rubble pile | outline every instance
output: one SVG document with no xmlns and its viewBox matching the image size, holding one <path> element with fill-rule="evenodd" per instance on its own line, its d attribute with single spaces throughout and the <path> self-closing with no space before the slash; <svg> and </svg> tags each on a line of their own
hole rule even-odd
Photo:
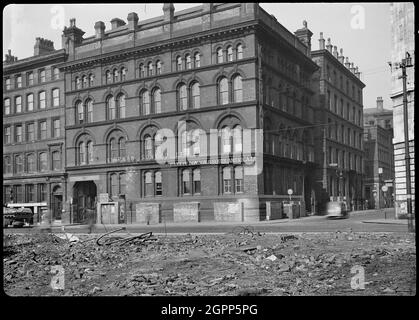
<svg viewBox="0 0 419 320">
<path fill-rule="evenodd" d="M 8 235 L 4 237 L 4 289 L 10 295 L 69 295 L 73 296 L 98 295 L 126 295 L 130 296 L 153 295 L 163 296 L 170 295 L 346 295 L 415 295 L 416 269 L 416 257 L 414 237 L 407 234 L 369 234 L 346 232 L 290 235 L 278 234 L 263 234 L 245 228 L 223 235 L 196 235 L 156 236 L 149 234 L 136 236 L 117 233 L 101 235 L 42 234 Z M 54 289 L 51 285 L 52 267 L 58 265 L 64 268 L 64 289 Z M 353 266 L 364 267 L 365 288 L 352 289 Z"/>
</svg>

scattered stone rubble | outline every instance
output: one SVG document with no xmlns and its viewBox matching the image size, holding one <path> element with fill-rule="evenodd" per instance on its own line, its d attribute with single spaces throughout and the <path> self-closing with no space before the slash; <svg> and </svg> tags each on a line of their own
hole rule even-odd
<svg viewBox="0 0 419 320">
<path fill-rule="evenodd" d="M 201 235 L 137 237 L 116 233 L 107 235 L 107 240 L 97 244 L 98 235 L 81 235 L 70 237 L 63 234 L 43 234 L 5 235 L 3 240 L 4 252 L 4 292 L 14 296 L 48 296 L 126 295 L 131 296 L 156 295 L 160 296 L 173 295 L 356 295 L 414 295 L 416 291 L 416 255 L 414 237 L 407 234 L 370 234 L 347 232 L 293 235 L 263 234 L 249 230 L 236 231 L 225 235 Z M 365 268 L 365 289 L 351 289 L 351 268 L 357 264 Z M 53 276 L 51 270 L 54 265 L 63 265 L 65 285 L 63 290 L 53 289 L 50 284 Z"/>
</svg>

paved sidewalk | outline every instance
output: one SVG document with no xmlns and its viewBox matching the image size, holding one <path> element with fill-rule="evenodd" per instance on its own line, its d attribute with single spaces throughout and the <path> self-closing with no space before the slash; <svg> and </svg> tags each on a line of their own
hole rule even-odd
<svg viewBox="0 0 419 320">
<path fill-rule="evenodd" d="M 402 225 L 406 225 L 408 224 L 408 220 L 406 219 L 374 219 L 376 220 L 371 220 L 361 221 L 364 223 L 368 223 L 385 224 L 393 224 Z"/>
</svg>

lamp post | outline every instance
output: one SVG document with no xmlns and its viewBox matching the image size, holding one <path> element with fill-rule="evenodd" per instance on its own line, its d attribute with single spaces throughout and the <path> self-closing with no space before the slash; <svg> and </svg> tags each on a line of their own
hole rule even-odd
<svg viewBox="0 0 419 320">
<path fill-rule="evenodd" d="M 409 140 L 408 123 L 408 105 L 406 83 L 407 79 L 406 68 L 413 67 L 412 60 L 409 53 L 406 51 L 406 56 L 398 66 L 402 69 L 403 91 L 403 103 L 404 125 L 404 133 L 405 155 L 406 177 L 406 195 L 407 205 L 408 225 L 408 229 L 410 232 L 414 231 L 413 220 L 412 208 L 411 195 L 411 183 L 410 160 Z"/>
</svg>

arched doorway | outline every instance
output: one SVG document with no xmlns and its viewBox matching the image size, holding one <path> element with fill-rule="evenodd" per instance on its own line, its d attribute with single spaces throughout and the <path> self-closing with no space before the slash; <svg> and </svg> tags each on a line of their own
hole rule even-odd
<svg viewBox="0 0 419 320">
<path fill-rule="evenodd" d="M 53 220 L 61 220 L 62 206 L 63 195 L 62 194 L 62 188 L 58 185 L 54 187 L 52 193 L 52 200 L 51 198 L 52 204 Z"/>
<path fill-rule="evenodd" d="M 96 184 L 92 181 L 80 181 L 76 182 L 73 188 L 73 222 L 80 223 L 86 222 L 87 217 L 86 214 L 86 209 L 92 210 L 96 210 L 96 199 L 97 191 Z"/>
</svg>

